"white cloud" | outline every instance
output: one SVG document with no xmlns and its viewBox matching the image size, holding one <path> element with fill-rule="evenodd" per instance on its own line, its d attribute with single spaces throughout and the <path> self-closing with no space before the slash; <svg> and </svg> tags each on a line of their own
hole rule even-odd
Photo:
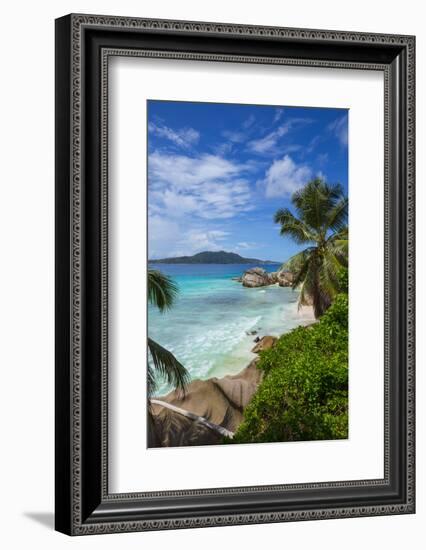
<svg viewBox="0 0 426 550">
<path fill-rule="evenodd" d="M 340 142 L 342 146 L 346 147 L 348 144 L 348 118 L 346 114 L 339 118 L 338 118 L 329 124 L 328 128 L 337 138 Z"/>
<path fill-rule="evenodd" d="M 177 189 L 184 190 L 196 190 L 199 186 L 216 181 L 228 181 L 237 176 L 244 171 L 246 167 L 223 158 L 217 155 L 204 154 L 197 157 L 193 157 L 181 154 L 171 154 L 155 151 L 149 155 L 149 183 L 150 187 L 163 187 L 169 185 Z"/>
<path fill-rule="evenodd" d="M 220 230 L 212 230 L 208 232 L 208 233 L 211 238 L 222 240 L 228 236 L 230 235 L 230 233 L 226 231 Z"/>
<path fill-rule="evenodd" d="M 289 155 L 285 155 L 281 160 L 275 160 L 268 169 L 265 174 L 265 178 L 260 182 L 260 186 L 264 186 L 265 194 L 267 198 L 290 196 L 296 191 L 305 185 L 312 177 L 312 171 L 309 166 L 302 164 L 296 164 Z"/>
<path fill-rule="evenodd" d="M 216 155 L 221 156 L 229 155 L 233 151 L 234 147 L 233 143 L 229 141 L 222 143 L 218 145 L 212 146 L 212 149 Z"/>
<path fill-rule="evenodd" d="M 262 247 L 258 244 L 254 242 L 248 242 L 242 241 L 244 242 L 238 242 L 234 249 L 236 251 L 252 250 L 261 248 Z"/>
<path fill-rule="evenodd" d="M 310 154 L 311 153 L 315 150 L 315 149 L 321 142 L 324 138 L 323 135 L 317 135 L 313 137 L 310 142 L 306 148 L 306 153 Z"/>
<path fill-rule="evenodd" d="M 251 166 L 236 163 L 215 155 L 205 154 L 195 158 L 184 155 L 166 154 L 156 151 L 149 156 L 149 198 L 150 206 L 156 211 L 162 210 L 170 217 L 181 217 L 190 213 L 202 219 L 229 218 L 252 208 L 249 182 L 244 178 L 244 173 L 251 170 Z"/>
<path fill-rule="evenodd" d="M 200 136 L 199 132 L 192 128 L 183 128 L 176 130 L 170 128 L 164 125 L 160 125 L 150 122 L 148 125 L 149 132 L 172 142 L 179 147 L 186 149 L 197 143 L 198 143 Z"/>
<path fill-rule="evenodd" d="M 248 149 L 252 152 L 263 155 L 268 155 L 279 152 L 277 146 L 280 139 L 295 128 L 303 126 L 312 122 L 310 118 L 295 117 L 293 118 L 289 118 L 282 124 L 278 126 L 263 137 L 258 139 L 252 140 L 248 143 Z M 277 109 L 274 118 L 273 124 L 277 123 L 281 118 L 284 110 Z M 287 148 L 292 146 L 291 144 L 287 144 Z M 301 146 L 295 146 L 299 148 Z"/>
<path fill-rule="evenodd" d="M 227 130 L 222 132 L 223 137 L 234 143 L 240 143 L 246 140 L 246 134 L 242 132 L 234 131 L 227 131 Z"/>
<path fill-rule="evenodd" d="M 317 162 L 322 166 L 323 166 L 328 162 L 329 156 L 327 152 L 323 153 L 321 153 L 317 155 Z"/>
<path fill-rule="evenodd" d="M 200 225 L 190 226 L 169 221 L 162 217 L 155 216 L 151 216 L 148 223 L 149 235 L 149 258 L 154 259 L 188 255 L 192 255 L 198 252 L 207 251 L 217 251 L 224 249 L 224 242 L 230 233 L 220 230 L 211 229 L 209 230 Z"/>
<path fill-rule="evenodd" d="M 173 218 L 181 217 L 196 210 L 198 206 L 196 199 L 193 195 L 187 195 L 179 193 L 172 189 L 165 189 L 163 193 L 158 193 L 157 198 L 161 200 L 165 210 L 170 213 Z"/>
<path fill-rule="evenodd" d="M 277 108 L 275 111 L 273 122 L 274 123 L 278 122 L 281 118 L 284 112 L 284 109 L 282 108 Z"/>
<path fill-rule="evenodd" d="M 251 127 L 254 123 L 256 119 L 254 115 L 252 114 L 242 123 L 243 128 L 247 129 Z"/>
<path fill-rule="evenodd" d="M 226 231 L 217 228 L 216 221 L 223 220 L 222 223 L 254 208 L 249 182 L 245 176 L 254 169 L 250 164 L 239 164 L 215 155 L 205 154 L 195 157 L 179 154 L 168 154 L 156 151 L 149 155 L 148 167 L 149 199 L 149 216 L 150 256 L 155 258 L 194 253 L 203 250 L 221 250 L 220 243 L 229 235 Z"/>
<path fill-rule="evenodd" d="M 170 256 L 170 236 L 179 234 L 179 225 L 175 222 L 168 219 L 163 216 L 155 215 L 150 215 L 148 219 L 148 257 L 151 259 L 157 259 Z"/>
<path fill-rule="evenodd" d="M 303 146 L 296 144 L 290 144 L 292 145 L 287 145 L 282 149 L 287 153 L 300 152 L 304 150 Z"/>
<path fill-rule="evenodd" d="M 217 251 L 223 249 L 223 242 L 229 234 L 228 232 L 219 230 L 206 230 L 202 227 L 195 227 L 188 230 L 182 229 L 181 237 L 176 244 L 175 255 L 190 255 L 204 251 Z"/>
<path fill-rule="evenodd" d="M 291 127 L 291 123 L 287 123 L 282 125 L 262 138 L 255 140 L 249 142 L 248 146 L 250 150 L 256 153 L 263 154 L 271 152 L 275 147 L 279 139 L 283 136 L 288 133 Z"/>
</svg>

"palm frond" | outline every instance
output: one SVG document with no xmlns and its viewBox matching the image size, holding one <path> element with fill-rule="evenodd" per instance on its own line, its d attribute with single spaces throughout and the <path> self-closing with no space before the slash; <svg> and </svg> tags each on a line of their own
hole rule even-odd
<svg viewBox="0 0 426 550">
<path fill-rule="evenodd" d="M 332 300 L 339 290 L 339 281 L 338 276 L 342 266 L 338 258 L 331 250 L 327 249 L 324 253 L 319 274 L 319 280 L 321 292 L 328 296 Z"/>
<path fill-rule="evenodd" d="M 334 255 L 338 260 L 342 268 L 343 267 L 348 267 L 348 244 L 349 246 L 348 240 L 336 240 L 329 244 L 328 248 Z"/>
<path fill-rule="evenodd" d="M 293 194 L 292 198 L 292 202 L 297 212 L 299 219 L 303 220 L 307 226 L 318 231 L 323 230 L 327 222 L 327 218 L 330 212 L 334 207 L 336 203 L 342 196 L 342 188 L 340 184 L 329 184 L 319 177 L 307 183 L 302 189 Z"/>
<path fill-rule="evenodd" d="M 281 265 L 280 270 L 289 271 L 296 277 L 307 259 L 311 253 L 316 250 L 316 247 L 309 247 L 304 250 L 294 255 Z"/>
<path fill-rule="evenodd" d="M 281 224 L 280 235 L 287 235 L 293 238 L 293 240 L 299 244 L 303 244 L 307 242 L 314 242 L 316 238 L 315 234 L 308 228 L 304 222 L 294 216 L 289 209 L 279 209 L 274 216 L 274 222 Z"/>
<path fill-rule="evenodd" d="M 328 237 L 326 242 L 330 242 L 338 240 L 344 240 L 348 241 L 349 237 L 348 225 L 343 225 L 339 230 L 334 232 Z"/>
<path fill-rule="evenodd" d="M 155 369 L 160 375 L 164 376 L 167 382 L 175 388 L 185 392 L 185 386 L 189 383 L 190 377 L 188 372 L 185 368 L 176 358 L 173 354 L 152 339 L 148 337 L 148 347 L 152 360 Z M 155 377 L 149 365 L 148 367 L 148 394 L 151 395 L 155 388 Z"/>
<path fill-rule="evenodd" d="M 312 255 L 308 254 L 304 255 L 304 260 L 302 264 L 301 263 L 298 271 L 294 273 L 294 280 L 293 278 L 292 288 L 294 289 L 298 288 L 300 284 L 304 281 L 309 270 L 312 262 L 313 260 Z"/>
<path fill-rule="evenodd" d="M 156 387 L 156 383 L 154 370 L 151 366 L 149 362 L 148 361 L 147 372 L 147 389 L 148 397 L 150 397 L 154 392 Z M 150 402 L 149 405 L 150 407 Z"/>
<path fill-rule="evenodd" d="M 328 220 L 326 224 L 326 231 L 330 230 L 334 232 L 338 232 L 345 228 L 347 224 L 348 212 L 348 197 L 341 197 L 339 201 L 335 205 L 328 213 Z"/>
<path fill-rule="evenodd" d="M 162 311 L 171 308 L 178 292 L 178 286 L 170 277 L 157 270 L 148 269 L 148 301 L 152 304 L 156 306 Z"/>
<path fill-rule="evenodd" d="M 348 263 L 349 246 L 348 233 L 348 227 L 343 227 L 339 232 L 335 233 L 328 238 L 326 242 L 326 249 L 333 253 L 339 261 L 342 267 L 347 267 Z"/>
</svg>

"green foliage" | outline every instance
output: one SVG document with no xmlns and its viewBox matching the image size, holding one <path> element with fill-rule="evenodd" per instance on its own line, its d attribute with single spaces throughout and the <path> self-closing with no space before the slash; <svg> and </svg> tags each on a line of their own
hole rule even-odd
<svg viewBox="0 0 426 550">
<path fill-rule="evenodd" d="M 265 374 L 254 397 L 244 411 L 244 421 L 239 427 L 232 442 L 245 443 L 338 439 L 348 438 L 348 294 L 339 294 L 332 305 L 316 324 L 306 327 L 299 327 L 281 337 L 272 349 L 262 352 L 258 366 Z"/>
<path fill-rule="evenodd" d="M 190 381 L 190 375 L 183 365 L 179 362 L 173 354 L 165 348 L 150 338 L 148 337 L 147 341 L 148 345 L 148 349 L 150 353 L 154 367 L 157 373 L 167 380 L 168 384 L 172 385 L 176 389 L 180 389 L 184 395 L 186 386 Z M 156 380 L 155 375 L 150 365 L 149 364 L 147 377 L 148 381 L 148 395 L 150 396 L 154 392 L 156 385 Z"/>
<path fill-rule="evenodd" d="M 342 267 L 339 272 L 338 276 L 338 280 L 340 289 L 341 292 L 348 293 L 349 282 L 348 269 Z"/>
<path fill-rule="evenodd" d="M 148 285 L 147 283 L 148 301 L 155 306 L 162 312 L 172 307 L 178 292 L 178 287 L 171 277 L 162 273 L 161 271 L 157 270 L 148 269 Z"/>
<path fill-rule="evenodd" d="M 291 258 L 282 267 L 291 271 L 294 275 L 293 288 L 300 288 L 299 303 L 303 305 L 313 304 L 315 317 L 319 318 L 329 307 L 340 290 L 338 278 L 339 270 L 347 265 L 348 255 L 348 231 L 347 227 L 348 199 L 343 196 L 343 188 L 338 184 L 330 185 L 319 177 L 308 182 L 303 188 L 292 195 L 291 201 L 295 214 L 287 208 L 278 210 L 274 217 L 274 222 L 280 224 L 280 235 L 289 237 L 298 244 L 308 245 L 305 249 Z"/>
<path fill-rule="evenodd" d="M 155 392 L 157 379 L 156 373 L 162 376 L 175 388 L 184 391 L 186 386 L 189 382 L 190 378 L 189 374 L 185 368 L 176 358 L 172 353 L 155 341 L 148 337 L 148 348 L 151 359 L 148 363 L 147 376 L 147 388 L 149 398 Z M 148 269 L 147 290 L 149 302 L 154 305 L 163 313 L 172 307 L 178 292 L 178 287 L 172 278 L 158 270 Z"/>
</svg>

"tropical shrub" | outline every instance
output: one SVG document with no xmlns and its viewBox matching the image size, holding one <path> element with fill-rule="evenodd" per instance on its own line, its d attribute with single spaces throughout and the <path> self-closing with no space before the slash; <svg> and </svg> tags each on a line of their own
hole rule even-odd
<svg viewBox="0 0 426 550">
<path fill-rule="evenodd" d="M 348 294 L 339 294 L 332 305 L 316 324 L 306 327 L 300 327 L 280 337 L 273 349 L 262 352 L 258 366 L 265 374 L 254 397 L 244 411 L 244 419 L 231 442 L 246 443 L 337 439 L 348 438 Z"/>
</svg>

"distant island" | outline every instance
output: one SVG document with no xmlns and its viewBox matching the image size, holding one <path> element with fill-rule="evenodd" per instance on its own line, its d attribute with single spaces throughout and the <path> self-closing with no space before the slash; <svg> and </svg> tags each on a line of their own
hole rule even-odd
<svg viewBox="0 0 426 550">
<path fill-rule="evenodd" d="M 184 256 L 159 259 L 153 259 L 149 260 L 149 264 L 243 264 L 266 265 L 277 265 L 281 262 L 251 258 L 245 258 L 235 253 L 223 251 L 204 251 L 191 256 Z"/>
</svg>

